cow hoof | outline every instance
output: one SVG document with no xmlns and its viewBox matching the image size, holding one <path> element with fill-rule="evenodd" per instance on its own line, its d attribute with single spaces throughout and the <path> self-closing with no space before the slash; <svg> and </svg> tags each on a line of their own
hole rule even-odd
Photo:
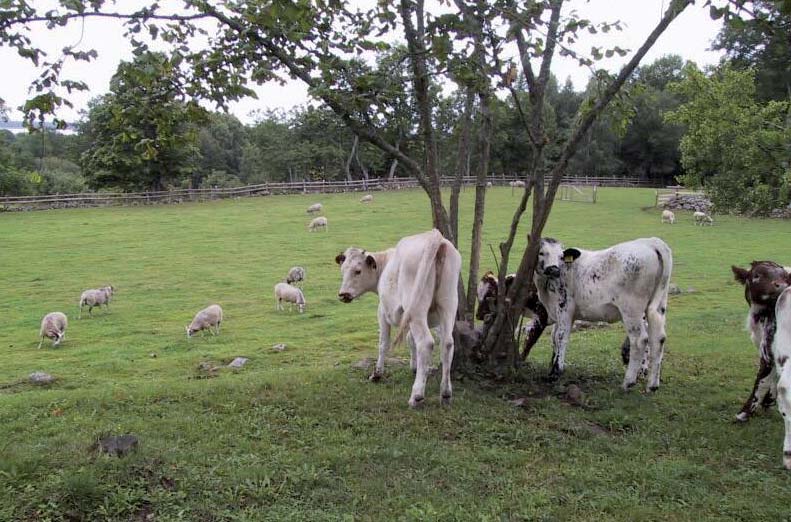
<svg viewBox="0 0 791 522">
<path fill-rule="evenodd" d="M 554 368 L 553 368 L 548 375 L 547 378 L 550 381 L 556 381 L 561 377 L 562 373 L 563 372 Z"/>
<path fill-rule="evenodd" d="M 657 385 L 655 386 L 649 386 L 647 389 L 648 392 L 655 392 L 658 390 L 659 386 Z"/>
<path fill-rule="evenodd" d="M 452 397 L 451 395 L 442 395 L 441 398 L 441 404 L 444 406 L 449 406 L 451 405 Z"/>
<path fill-rule="evenodd" d="M 382 373 L 377 372 L 373 372 L 369 377 L 369 381 L 372 382 L 379 382 L 382 378 Z"/>
<path fill-rule="evenodd" d="M 636 381 L 632 381 L 634 382 L 625 382 L 622 386 L 623 390 L 626 392 L 630 391 L 635 385 L 636 383 Z"/>
<path fill-rule="evenodd" d="M 420 396 L 418 397 L 414 397 L 410 398 L 409 403 L 408 401 L 410 407 L 414 409 L 418 409 L 422 407 L 424 403 L 425 402 L 424 397 Z"/>
<path fill-rule="evenodd" d="M 736 415 L 735 420 L 738 422 L 743 423 L 748 421 L 749 419 L 749 414 L 745 412 L 741 412 Z"/>
</svg>

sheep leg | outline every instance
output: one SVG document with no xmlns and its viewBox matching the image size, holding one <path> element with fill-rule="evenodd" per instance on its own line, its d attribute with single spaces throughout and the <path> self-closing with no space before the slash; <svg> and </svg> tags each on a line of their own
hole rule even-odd
<svg viewBox="0 0 791 522">
<path fill-rule="evenodd" d="M 38 349 L 41 349 L 44 337 L 45 336 L 41 336 L 41 337 L 40 341 L 38 345 Z"/>
</svg>

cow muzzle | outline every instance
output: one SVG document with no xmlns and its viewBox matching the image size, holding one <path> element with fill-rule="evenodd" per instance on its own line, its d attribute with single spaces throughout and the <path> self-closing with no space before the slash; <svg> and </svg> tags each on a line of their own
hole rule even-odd
<svg viewBox="0 0 791 522">
<path fill-rule="evenodd" d="M 560 268 L 557 266 L 548 266 L 550 267 L 546 267 L 544 271 L 544 275 L 551 278 L 556 278 L 560 276 Z"/>
<path fill-rule="evenodd" d="M 338 296 L 339 300 L 345 303 L 349 303 L 353 300 L 353 296 L 349 293 L 347 292 L 343 292 L 338 294 Z"/>
</svg>

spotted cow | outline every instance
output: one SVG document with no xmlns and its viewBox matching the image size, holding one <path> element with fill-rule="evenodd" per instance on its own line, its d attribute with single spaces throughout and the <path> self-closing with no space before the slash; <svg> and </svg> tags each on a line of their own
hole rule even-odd
<svg viewBox="0 0 791 522">
<path fill-rule="evenodd" d="M 787 275 L 781 283 L 785 283 L 786 288 L 781 294 L 776 303 L 775 311 L 777 326 L 773 348 L 774 360 L 779 376 L 777 384 L 777 398 L 779 410 L 784 420 L 785 430 L 783 449 L 783 463 L 786 469 L 791 470 L 791 288 L 787 288 L 791 283 L 791 276 Z"/>
<path fill-rule="evenodd" d="M 772 347 L 776 331 L 775 306 L 778 298 L 787 285 L 783 282 L 788 274 L 787 269 L 772 261 L 753 261 L 748 269 L 735 266 L 731 267 L 735 279 L 744 286 L 744 295 L 749 308 L 746 326 L 759 353 L 759 368 L 751 394 L 736 417 L 737 421 L 746 422 L 760 404 L 764 407 L 768 407 L 774 403 L 777 395 L 777 382 Z"/>
<path fill-rule="evenodd" d="M 539 299 L 547 310 L 550 322 L 554 322 L 553 335 L 553 354 L 551 375 L 558 376 L 563 372 L 566 349 L 574 319 L 581 319 L 590 321 L 623 322 L 629 338 L 629 361 L 622 387 L 627 390 L 636 384 L 644 354 L 648 355 L 648 374 L 647 389 L 652 392 L 659 387 L 662 357 L 666 338 L 665 329 L 668 290 L 673 261 L 671 248 L 659 238 L 644 238 L 618 244 L 605 250 L 592 251 L 565 247 L 559 242 L 550 238 L 542 238 L 540 246 L 535 278 Z"/>
</svg>

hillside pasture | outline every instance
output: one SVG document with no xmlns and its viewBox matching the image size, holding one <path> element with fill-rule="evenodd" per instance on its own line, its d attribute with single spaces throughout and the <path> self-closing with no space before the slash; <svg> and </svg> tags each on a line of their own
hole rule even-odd
<svg viewBox="0 0 791 522">
<path fill-rule="evenodd" d="M 676 211 L 676 225 L 660 225 L 659 210 L 640 210 L 655 201 L 651 189 L 599 189 L 597 205 L 557 201 L 545 233 L 573 247 L 601 248 L 623 240 L 657 235 L 674 250 L 674 282 L 685 292 L 670 299 L 662 386 L 657 393 L 621 392 L 620 326 L 572 334 L 565 375 L 558 383 L 546 383 L 550 351 L 548 334 L 538 344 L 516 383 L 501 386 L 456 378 L 452 408 L 440 407 L 438 375 L 428 381 L 426 407 L 415 412 L 406 407 L 413 375 L 407 365 L 387 367 L 384 382 L 373 384 L 352 363 L 377 354 L 376 295 L 348 304 L 338 302 L 339 271 L 333 257 L 350 245 L 377 251 L 393 245 L 400 237 L 430 228 L 427 200 L 420 190 L 378 193 L 371 205 L 360 205 L 358 194 L 269 197 L 173 206 L 49 211 L 0 215 L 0 292 L 3 312 L 0 341 L 0 520 L 787 520 L 791 474 L 781 469 L 782 422 L 776 409 L 758 413 L 746 426 L 732 422 L 753 383 L 757 357 L 743 326 L 746 309 L 742 289 L 732 280 L 730 265 L 758 259 L 791 260 L 791 230 L 787 222 L 716 216 L 714 227 L 694 227 L 691 214 Z M 306 267 L 306 314 L 275 312 L 273 287 L 294 264 Z M 496 245 L 503 238 L 517 199 L 506 186 L 488 192 L 484 242 Z M 214 302 L 222 305 L 226 316 L 220 336 L 198 335 L 187 342 L 184 329 L 196 311 Z M 49 311 L 67 312 L 71 323 L 61 347 L 36 349 L 39 320 Z M 138 452 L 121 459 L 96 454 L 90 447 L 100 435 L 132 433 L 141 438 Z M 117 289 L 111 308 L 76 320 L 80 291 L 109 284 Z M 308 234 L 306 207 L 320 200 L 331 225 L 327 233 Z M 203 371 L 198 365 L 223 366 L 239 355 L 251 360 L 242 370 Z M 470 228 L 473 190 L 462 193 L 462 231 Z M 35 370 L 50 372 L 58 381 L 36 388 L 25 380 Z M 573 404 L 564 397 L 569 384 L 579 385 L 584 397 Z M 466 269 L 469 240 L 465 231 L 461 244 Z M 486 247 L 481 268 L 495 268 Z M 514 247 L 522 252 L 527 224 Z M 271 349 L 276 342 L 288 344 L 282 353 Z M 408 359 L 401 347 L 390 356 Z"/>
</svg>

